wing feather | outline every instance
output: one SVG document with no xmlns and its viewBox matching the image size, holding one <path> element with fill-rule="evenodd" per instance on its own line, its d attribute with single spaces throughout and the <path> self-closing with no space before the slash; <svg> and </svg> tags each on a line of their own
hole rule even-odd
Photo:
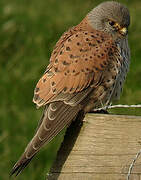
<svg viewBox="0 0 141 180">
<path fill-rule="evenodd" d="M 109 54 L 114 54 L 117 50 L 116 46 L 112 40 L 109 36 L 103 35 L 103 33 L 95 31 L 93 32 L 82 31 L 77 32 L 68 38 L 71 38 L 71 44 L 67 39 L 63 42 L 63 46 L 57 51 L 55 56 L 51 57 L 51 63 L 50 67 L 49 72 L 45 73 L 42 77 L 37 84 L 35 91 L 33 100 L 39 107 L 47 104 L 55 100 L 60 93 L 66 94 L 66 93 L 70 96 L 69 94 L 78 93 L 82 91 L 92 85 L 93 87 L 99 85 L 99 77 L 101 77 L 102 72 L 104 72 L 106 68 L 110 63 Z M 64 95 L 65 99 L 67 97 Z"/>
</svg>

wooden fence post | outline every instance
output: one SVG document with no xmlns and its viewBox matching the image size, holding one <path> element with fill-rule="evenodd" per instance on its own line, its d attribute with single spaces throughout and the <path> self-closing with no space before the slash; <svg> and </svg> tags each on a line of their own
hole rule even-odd
<svg viewBox="0 0 141 180">
<path fill-rule="evenodd" d="M 137 153 L 141 148 L 141 117 L 134 116 L 114 115 L 92 114 L 87 114 L 82 125 L 79 121 L 73 122 L 71 126 L 67 130 L 64 140 L 58 152 L 56 160 L 53 165 L 47 178 L 49 180 L 126 180 L 129 167 L 135 157 Z M 132 174 L 130 176 L 129 180 L 141 180 L 141 157 L 139 157 L 136 162 L 132 170 Z"/>
</svg>

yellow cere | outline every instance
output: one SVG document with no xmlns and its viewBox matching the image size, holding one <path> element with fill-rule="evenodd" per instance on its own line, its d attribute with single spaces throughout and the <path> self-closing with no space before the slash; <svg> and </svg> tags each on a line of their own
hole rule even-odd
<svg viewBox="0 0 141 180">
<path fill-rule="evenodd" d="M 124 27 L 120 29 L 120 32 L 122 35 L 126 35 L 127 33 L 127 29 L 128 28 Z"/>
</svg>

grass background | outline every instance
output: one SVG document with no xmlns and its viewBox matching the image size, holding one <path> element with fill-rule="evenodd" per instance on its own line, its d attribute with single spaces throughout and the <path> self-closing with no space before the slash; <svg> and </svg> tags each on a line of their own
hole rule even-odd
<svg viewBox="0 0 141 180">
<path fill-rule="evenodd" d="M 49 61 L 49 58 L 54 45 L 64 31 L 80 22 L 85 15 L 95 6 L 104 1 L 100 0 L 52 0 L 44 0 L 40 1 L 36 0 L 1 0 L 0 3 L 0 92 L 1 96 L 0 105 L 0 180 L 7 180 L 9 175 L 10 170 L 21 154 L 29 141 L 32 137 L 34 131 L 41 114 L 41 110 L 36 110 L 35 106 L 32 102 L 33 92 L 36 83 L 43 73 Z M 136 0 L 132 1 L 122 0 L 121 2 L 127 5 L 130 10 L 131 16 L 131 24 L 129 32 L 129 41 L 131 49 L 132 59 L 130 69 L 124 88 L 124 90 L 119 103 L 130 104 L 137 104 L 141 103 L 141 60 L 140 56 L 141 52 L 141 0 Z M 29 167 L 20 175 L 18 179 L 23 180 L 29 179 L 34 180 L 45 179 L 48 170 L 54 158 L 62 136 L 62 133 L 52 142 L 43 149 L 32 161 Z M 122 109 L 117 110 L 112 110 L 111 113 L 141 115 L 141 109 L 136 109 L 128 110 Z"/>
</svg>

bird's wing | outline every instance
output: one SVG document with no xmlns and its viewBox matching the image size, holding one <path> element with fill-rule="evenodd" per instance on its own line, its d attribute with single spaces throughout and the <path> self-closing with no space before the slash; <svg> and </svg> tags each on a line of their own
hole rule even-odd
<svg viewBox="0 0 141 180">
<path fill-rule="evenodd" d="M 100 32 L 92 32 L 82 31 L 75 33 L 64 41 L 60 45 L 51 58 L 51 62 L 46 72 L 39 81 L 35 89 L 35 94 L 33 100 L 39 107 L 45 105 L 46 107 L 39 127 L 33 138 L 27 147 L 20 159 L 15 165 L 12 170 L 12 174 L 16 173 L 19 174 L 27 165 L 33 157 L 45 143 L 47 143 L 53 139 L 65 126 L 69 125 L 72 120 L 76 117 L 78 113 L 83 107 L 82 101 L 87 104 L 88 98 L 93 89 L 98 87 L 102 80 L 103 73 L 108 65 L 110 68 L 110 60 L 109 56 L 115 53 L 116 49 L 114 43 Z"/>
<path fill-rule="evenodd" d="M 110 54 L 114 54 L 117 50 L 112 40 L 101 32 L 94 32 L 80 31 L 75 33 L 64 41 L 60 45 L 53 54 L 51 58 L 51 62 L 47 69 L 46 73 L 42 76 L 37 85 L 34 92 L 34 96 L 33 100 L 39 107 L 47 104 L 51 102 L 60 100 L 65 102 L 66 99 L 71 97 L 72 100 L 74 96 L 79 96 L 79 92 L 81 92 L 92 85 L 93 87 L 98 85 L 99 80 L 100 80 L 105 68 L 111 63 L 109 58 Z"/>
</svg>

